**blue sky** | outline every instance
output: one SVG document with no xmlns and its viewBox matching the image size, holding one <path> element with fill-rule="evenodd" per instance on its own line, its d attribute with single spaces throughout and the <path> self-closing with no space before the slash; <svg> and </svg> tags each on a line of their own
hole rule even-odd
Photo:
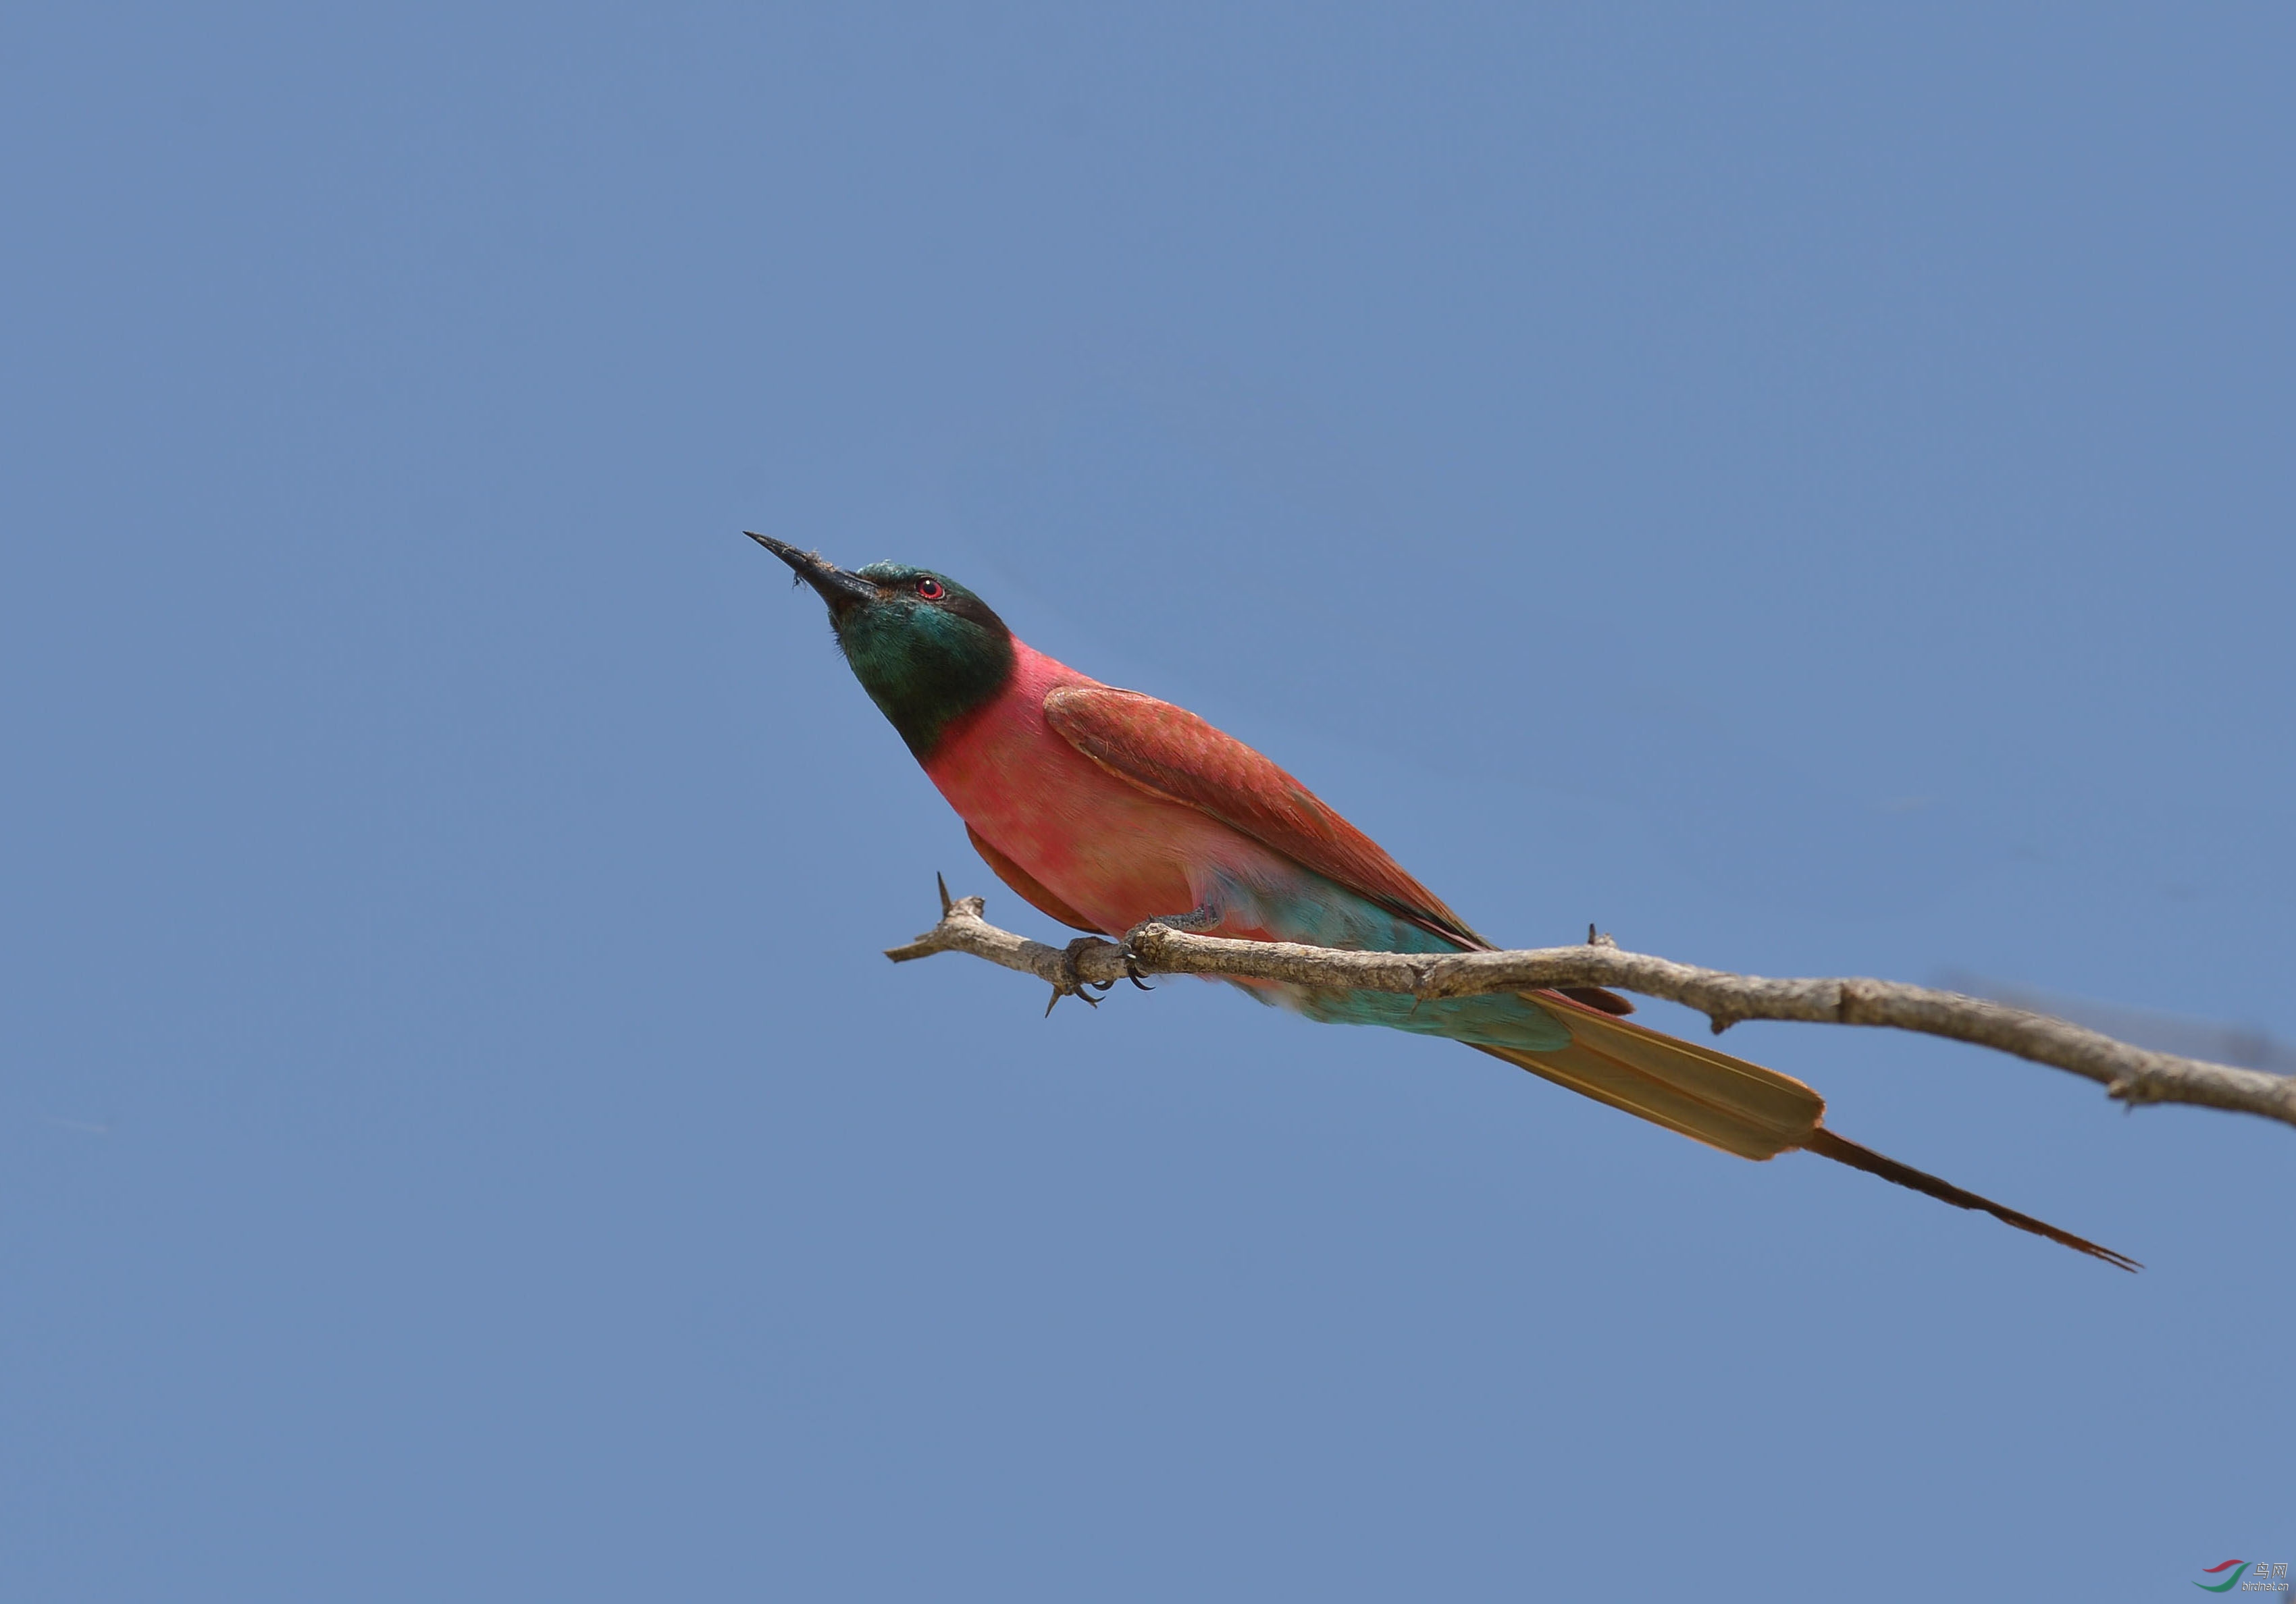
<svg viewBox="0 0 2296 1604">
<path fill-rule="evenodd" d="M 1291 766 L 1487 931 L 1529 945 L 1608 928 L 1631 947 L 1771 973 L 1952 971 L 2296 1036 L 2288 926 L 2296 249 L 2287 5 L 2220 6 L 1401 8 L 33 7 L 2 23 L 0 717 L 12 760 L 0 883 L 0 1592 L 49 1600 L 1398 1597 L 2169 1595 L 2230 1554 L 2291 1559 L 2289 1132 L 2202 1110 L 2119 1111 L 2086 1082 L 1943 1043 L 1756 1024 L 1730 1044 L 1816 1084 L 1843 1133 L 2146 1260 L 2136 1279 L 1816 1160 L 1733 1161 L 1444 1043 L 1308 1025 L 1193 983 L 1042 1018 L 1035 985 L 955 957 L 891 970 L 877 953 L 931 922 L 934 872 L 1035 934 L 832 652 L 819 610 L 740 529 L 957 574 L 1043 651 L 1194 708 Z"/>
</svg>

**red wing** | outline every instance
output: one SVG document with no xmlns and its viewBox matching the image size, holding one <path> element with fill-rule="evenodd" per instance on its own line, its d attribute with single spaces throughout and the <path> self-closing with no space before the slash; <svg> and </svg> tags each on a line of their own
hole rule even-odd
<svg viewBox="0 0 2296 1604">
<path fill-rule="evenodd" d="M 1108 688 L 1069 686 L 1050 691 L 1043 703 L 1049 724 L 1095 765 L 1151 795 L 1193 806 L 1438 936 L 1474 948 L 1489 945 L 1449 908 L 1367 838 L 1265 756 L 1184 709 L 1142 694 Z"/>
</svg>

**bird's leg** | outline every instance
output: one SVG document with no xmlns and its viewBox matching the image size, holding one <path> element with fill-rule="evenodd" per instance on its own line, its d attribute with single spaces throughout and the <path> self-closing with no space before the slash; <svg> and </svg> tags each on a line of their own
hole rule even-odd
<svg viewBox="0 0 2296 1604">
<path fill-rule="evenodd" d="M 1128 978 L 1142 990 L 1154 989 L 1146 985 L 1137 967 L 1136 955 L 1131 938 L 1134 933 L 1152 924 L 1185 932 L 1201 932 L 1214 928 L 1221 921 L 1222 913 L 1209 903 L 1204 903 L 1186 913 L 1152 918 L 1136 924 L 1121 942 L 1120 948 Z"/>
</svg>

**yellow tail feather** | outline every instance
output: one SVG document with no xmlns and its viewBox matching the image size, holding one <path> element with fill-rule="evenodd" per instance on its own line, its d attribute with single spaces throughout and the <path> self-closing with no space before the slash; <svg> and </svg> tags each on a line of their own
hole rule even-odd
<svg viewBox="0 0 2296 1604">
<path fill-rule="evenodd" d="M 1803 1146 L 1821 1124 L 1825 1102 L 1812 1088 L 1793 1077 L 1561 999 L 1543 995 L 1536 1000 L 1567 1025 L 1574 1040 L 1565 1048 L 1540 1053 L 1485 1046 L 1480 1049 L 1540 1076 L 1731 1153 L 1759 1162 Z"/>
<path fill-rule="evenodd" d="M 2130 1271 L 2139 1267 L 2135 1260 L 1841 1138 L 1823 1126 L 1824 1099 L 1804 1083 L 1778 1072 L 1632 1023 L 1548 992 L 1534 999 L 1569 1027 L 1574 1040 L 1563 1049 L 1538 1052 L 1479 1045 L 1480 1050 L 1574 1091 L 1731 1153 L 1759 1162 L 1800 1148 L 1961 1207 L 1987 1212 L 2007 1223 Z"/>
</svg>

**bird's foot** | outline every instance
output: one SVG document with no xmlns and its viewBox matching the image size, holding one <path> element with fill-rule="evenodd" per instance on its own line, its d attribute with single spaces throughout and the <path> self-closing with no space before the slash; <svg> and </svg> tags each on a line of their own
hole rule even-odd
<svg viewBox="0 0 2296 1604">
<path fill-rule="evenodd" d="M 1119 946 L 1128 977 L 1139 989 L 1151 990 L 1137 966 L 1137 954 L 1133 940 L 1134 935 L 1152 924 L 1183 932 L 1200 933 L 1216 927 L 1223 918 L 1218 911 L 1207 902 L 1186 913 L 1152 918 L 1141 921 L 1128 931 Z"/>
<path fill-rule="evenodd" d="M 1060 1000 L 1068 995 L 1075 995 L 1095 1009 L 1116 982 L 1088 982 L 1079 978 L 1078 960 L 1086 949 L 1107 945 L 1099 937 L 1086 936 L 1070 941 L 1063 950 L 1066 960 L 1063 979 L 1054 982 L 1046 1011 L 1047 1017 Z M 1093 994 L 1096 987 L 1100 995 Z"/>
</svg>

